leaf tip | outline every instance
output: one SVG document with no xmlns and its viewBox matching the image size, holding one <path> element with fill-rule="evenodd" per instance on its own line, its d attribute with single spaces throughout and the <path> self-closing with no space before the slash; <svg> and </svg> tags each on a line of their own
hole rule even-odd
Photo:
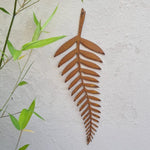
<svg viewBox="0 0 150 150">
<path fill-rule="evenodd" d="M 99 62 L 102 63 L 104 62 L 100 59 Z"/>
<path fill-rule="evenodd" d="M 67 81 L 69 80 L 65 80 L 65 84 Z"/>
<path fill-rule="evenodd" d="M 58 64 L 58 69 L 60 66 L 60 64 Z"/>
</svg>

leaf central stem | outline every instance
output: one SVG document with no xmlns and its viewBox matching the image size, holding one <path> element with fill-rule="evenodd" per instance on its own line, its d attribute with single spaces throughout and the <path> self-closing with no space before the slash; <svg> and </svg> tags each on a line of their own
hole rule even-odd
<svg viewBox="0 0 150 150">
<path fill-rule="evenodd" d="M 80 16 L 79 26 L 78 33 L 79 38 L 81 35 L 83 25 L 85 17 L 86 12 L 85 12 L 83 8 L 82 8 Z"/>
<path fill-rule="evenodd" d="M 23 131 L 22 129 L 20 132 L 20 133 L 16 146 L 15 150 L 17 150 L 19 144 Z"/>
<path fill-rule="evenodd" d="M 77 45 L 77 53 L 76 53 L 78 61 L 77 64 L 78 62 L 79 71 L 81 82 L 83 86 L 83 90 L 84 89 L 88 104 L 89 112 L 88 111 L 89 114 L 90 120 L 89 123 L 90 121 L 90 125 L 91 127 L 92 120 L 91 121 L 92 115 L 91 109 L 90 102 L 87 91 L 85 87 L 84 82 L 82 76 L 81 70 L 80 59 L 80 55 L 79 57 L 80 53 L 80 41 L 82 29 L 85 18 L 85 13 L 86 13 L 83 8 L 82 8 L 80 16 L 79 26 L 78 33 L 78 39 L 76 43 Z M 91 142 L 90 141 L 91 132 L 91 128 L 90 129 L 90 133 L 87 138 L 87 143 Z"/>
</svg>

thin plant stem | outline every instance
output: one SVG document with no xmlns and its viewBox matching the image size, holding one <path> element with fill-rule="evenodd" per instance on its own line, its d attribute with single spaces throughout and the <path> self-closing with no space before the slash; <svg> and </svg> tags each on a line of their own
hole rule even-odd
<svg viewBox="0 0 150 150">
<path fill-rule="evenodd" d="M 18 86 L 19 81 L 21 77 L 21 73 L 20 73 L 16 83 L 15 84 L 15 85 L 13 89 L 8 98 L 4 104 L 1 109 L 2 112 L 3 110 L 10 100 L 11 98 Z"/>
<path fill-rule="evenodd" d="M 28 0 L 25 4 L 27 5 L 30 1 L 31 3 L 31 0 Z"/>
<path fill-rule="evenodd" d="M 30 50 L 30 52 L 26 61 L 22 69 L 21 70 L 17 80 L 13 89 L 8 98 L 4 104 L 1 109 L 2 112 L 5 107 L 9 102 L 11 98 L 18 86 L 18 82 L 19 83 L 23 73 L 30 58 L 32 53 L 32 50 Z M 24 79 L 24 76 L 23 77 Z"/>
<path fill-rule="evenodd" d="M 0 68 L 0 71 L 12 58 L 12 56 L 6 60 Z"/>
<path fill-rule="evenodd" d="M 18 3 L 21 8 L 21 4 L 19 0 L 18 1 Z"/>
<path fill-rule="evenodd" d="M 23 130 L 21 130 L 19 135 L 18 139 L 15 150 L 17 150 L 17 149 L 19 145 L 20 140 L 23 132 Z"/>
<path fill-rule="evenodd" d="M 1 116 L 0 118 L 5 118 L 10 116 L 8 115 L 3 116 L 5 115 Z M 22 112 L 17 112 L 11 115 L 16 115 Z"/>
<path fill-rule="evenodd" d="M 19 69 L 20 73 L 21 71 L 21 66 L 19 62 L 20 61 L 17 61 Z"/>
<path fill-rule="evenodd" d="M 16 16 L 25 5 L 25 2 L 23 2 L 20 7 L 15 13 Z"/>
<path fill-rule="evenodd" d="M 8 107 L 8 104 L 5 108 L 5 109 L 2 114 L 1 117 L 3 117 Z"/>
<path fill-rule="evenodd" d="M 15 0 L 14 7 L 13 14 L 9 28 L 5 41 L 4 46 L 2 52 L 2 54 L 0 60 L 0 68 L 2 65 L 2 63 L 5 52 L 8 39 L 9 39 L 9 37 L 12 27 L 15 17 L 16 13 L 17 0 Z"/>
<path fill-rule="evenodd" d="M 25 9 L 39 2 L 41 0 L 37 0 L 37 1 L 25 7 L 24 6 L 30 2 L 30 1 L 26 3 L 23 3 L 21 7 L 20 7 L 16 13 L 16 15 Z"/>
</svg>

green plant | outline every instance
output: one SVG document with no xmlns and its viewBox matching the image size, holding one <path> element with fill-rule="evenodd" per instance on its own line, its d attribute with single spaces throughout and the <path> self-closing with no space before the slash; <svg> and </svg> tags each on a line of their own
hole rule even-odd
<svg viewBox="0 0 150 150">
<path fill-rule="evenodd" d="M 34 113 L 35 103 L 35 98 L 31 104 L 28 109 L 24 109 L 21 111 L 18 121 L 13 115 L 9 114 L 9 118 L 10 117 L 12 123 L 17 130 L 21 132 L 20 133 L 16 146 L 15 150 L 17 150 L 19 144 L 23 131 L 25 131 L 25 128 L 28 124 L 31 118 L 32 114 L 34 114 L 39 118 L 43 120 L 44 120 L 44 118 L 40 116 L 40 115 L 35 112 Z M 30 145 L 28 144 L 26 145 L 25 145 L 20 149 L 26 148 Z"/>
<path fill-rule="evenodd" d="M 47 19 L 43 25 L 41 25 L 41 21 L 38 20 L 34 12 L 33 15 L 33 19 L 36 26 L 32 39 L 30 42 L 23 44 L 21 48 L 17 49 L 12 43 L 9 39 L 14 20 L 17 14 L 18 14 L 25 9 L 38 2 L 39 0 L 35 2 L 31 3 L 31 0 L 23 0 L 23 4 L 18 4 L 21 6 L 20 7 L 17 11 L 16 8 L 17 4 L 17 0 L 15 0 L 14 3 L 14 8 L 11 21 L 9 27 L 5 41 L 2 50 L 0 50 L 1 54 L 0 61 L 0 71 L 11 59 L 11 61 L 15 61 L 18 66 L 20 71 L 18 75 L 18 77 L 14 86 L 7 99 L 1 107 L 0 112 L 0 118 L 9 117 L 10 117 L 12 122 L 16 129 L 20 131 L 20 134 L 16 147 L 17 150 L 20 140 L 23 131 L 25 131 L 25 128 L 29 121 L 33 113 L 40 118 L 43 119 L 42 117 L 35 112 L 34 113 L 35 102 L 34 100 L 28 109 L 24 109 L 20 112 L 13 113 L 13 114 L 9 112 L 8 107 L 8 105 L 14 93 L 18 87 L 28 84 L 28 82 L 24 80 L 24 79 L 31 68 L 31 67 L 33 63 L 29 64 L 29 61 L 32 54 L 33 49 L 42 47 L 52 43 L 65 37 L 66 36 L 61 36 L 53 37 L 45 39 L 41 39 L 39 40 L 40 35 L 44 32 L 46 32 L 44 30 L 55 14 L 58 8 L 58 5 L 55 9 L 48 19 Z M 30 51 L 29 52 L 26 56 L 27 57 L 24 64 L 21 67 L 21 62 L 25 55 L 24 52 L 26 51 Z M 5 13 L 10 15 L 10 13 L 4 8 L 0 8 L 1 11 Z M 20 148 L 20 150 L 25 150 L 30 145 L 28 144 Z M 10 57 L 6 55 L 7 46 L 11 55 Z M 13 116 L 16 115 L 20 113 L 19 120 L 18 120 Z M 7 113 L 6 115 L 4 114 Z"/>
<path fill-rule="evenodd" d="M 0 59 L 0 70 L 2 66 L 2 64 L 3 62 L 5 66 L 5 62 L 6 64 L 8 60 L 5 61 L 4 57 L 5 55 L 6 47 L 10 34 L 14 20 L 17 14 L 18 14 L 25 9 L 31 6 L 40 1 L 41 0 L 37 0 L 37 1 L 32 3 L 32 0 L 23 0 L 22 4 L 20 4 L 20 2 L 16 0 L 15 0 L 14 5 L 14 7 L 11 21 L 9 27 L 5 41 L 2 51 L 2 53 Z M 0 10 L 4 12 L 4 13 L 11 14 L 4 8 L 0 7 Z M 20 7 L 18 8 L 20 9 L 16 10 L 17 6 L 17 2 L 18 2 Z"/>
<path fill-rule="evenodd" d="M 44 32 L 44 30 L 47 25 L 51 20 L 56 12 L 56 11 L 58 8 L 58 6 L 57 6 L 52 14 L 43 25 L 42 27 L 41 25 L 41 21 L 38 21 L 37 17 L 36 16 L 34 12 L 33 14 L 34 20 L 36 27 L 36 28 L 33 35 L 32 41 L 25 44 L 24 44 L 20 50 L 17 50 L 9 40 L 7 38 L 7 42 L 8 49 L 14 60 L 15 62 L 17 59 L 18 66 L 19 64 L 20 72 L 20 73 L 17 80 L 15 85 L 11 93 L 6 101 L 0 110 L 2 113 L 3 115 L 4 110 L 8 103 L 9 103 L 10 99 L 17 88 L 20 86 L 27 84 L 26 80 L 25 82 L 24 79 L 25 77 L 30 68 L 31 68 L 32 64 L 31 63 L 27 69 L 26 69 L 26 67 L 29 60 L 31 56 L 32 52 L 34 48 L 39 48 L 47 45 L 52 43 L 65 37 L 66 36 L 62 36 L 54 37 L 46 39 L 38 40 L 42 32 Z M 19 61 L 23 57 L 20 57 L 23 52 L 29 50 L 30 50 L 28 57 L 23 67 L 21 68 Z M 4 63 L 4 65 L 0 68 L 2 69 L 6 63 Z M 2 54 L 5 52 L 4 50 Z M 4 57 L 5 55 L 1 56 Z M 9 60 L 11 59 L 9 58 L 8 58 Z M 26 70 L 25 72 L 25 68 Z M 8 60 L 7 61 L 8 63 Z"/>
</svg>

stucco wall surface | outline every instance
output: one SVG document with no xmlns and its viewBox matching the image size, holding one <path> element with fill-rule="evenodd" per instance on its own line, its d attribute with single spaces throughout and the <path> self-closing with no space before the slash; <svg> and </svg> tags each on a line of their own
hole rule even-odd
<svg viewBox="0 0 150 150">
<path fill-rule="evenodd" d="M 30 63 L 34 62 L 32 67 L 25 79 L 29 84 L 18 88 L 14 94 L 8 108 L 8 112 L 14 113 L 29 105 L 36 96 L 36 111 L 44 117 L 46 121 L 40 121 L 37 117 L 33 116 L 27 128 L 36 132 L 34 133 L 24 132 L 19 146 L 30 143 L 29 150 L 149 150 L 150 144 L 150 53 L 150 0 L 84 0 L 83 5 L 80 0 L 63 0 L 59 2 L 59 8 L 56 14 L 46 29 L 49 33 L 43 33 L 40 38 L 42 39 L 54 36 L 67 35 L 67 37 L 57 42 L 45 47 L 34 50 L 31 58 Z M 99 80 L 101 104 L 101 117 L 98 130 L 92 143 L 88 146 L 86 144 L 85 132 L 83 122 L 80 116 L 78 109 L 73 101 L 73 97 L 70 96 L 70 91 L 67 90 L 68 84 L 63 83 L 65 78 L 61 76 L 62 68 L 57 68 L 58 62 L 63 55 L 53 58 L 55 52 L 63 43 L 77 34 L 80 11 L 82 7 L 86 10 L 86 16 L 82 34 L 83 37 L 96 43 L 104 50 L 106 55 L 101 57 L 104 63 L 100 65 L 102 69 L 100 73 L 101 76 Z M 53 11 L 58 3 L 56 0 L 41 0 L 39 3 L 21 13 L 16 17 L 11 34 L 10 39 L 18 49 L 26 42 L 30 42 L 35 27 L 32 14 L 33 10 L 43 23 Z M 10 61 L 0 72 L 0 106 L 4 103 L 12 89 L 18 75 L 19 70 L 17 63 Z M 13 126 L 8 118 L 4 118 L 0 120 L 0 150 L 13 150 L 17 141 L 19 133 Z M 0 50 L 2 47 L 11 17 L 7 15 L 0 13 Z M 13 0 L 0 0 L 0 7 L 4 7 L 11 11 L 13 6 Z M 23 64 L 26 58 L 22 59 Z"/>
</svg>

